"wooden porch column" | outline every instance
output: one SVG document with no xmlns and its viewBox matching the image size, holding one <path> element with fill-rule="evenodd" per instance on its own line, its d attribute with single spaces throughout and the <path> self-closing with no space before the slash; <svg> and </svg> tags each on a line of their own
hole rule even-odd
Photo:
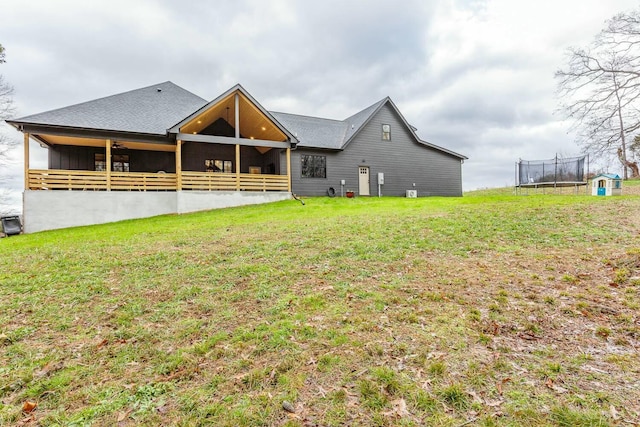
<svg viewBox="0 0 640 427">
<path fill-rule="evenodd" d="M 176 190 L 178 191 L 182 190 L 182 177 L 181 156 L 181 152 L 182 140 L 177 140 L 176 147 L 175 159 L 176 163 Z"/>
<path fill-rule="evenodd" d="M 236 155 L 235 153 L 236 161 L 236 190 L 240 192 L 240 145 L 236 143 Z"/>
<path fill-rule="evenodd" d="M 234 97 L 235 107 L 235 128 L 236 150 L 236 191 L 240 191 L 240 146 L 239 142 L 240 134 L 240 128 L 239 105 L 239 96 L 237 92 Z"/>
<path fill-rule="evenodd" d="M 30 156 L 29 149 L 30 133 L 24 133 L 24 176 L 25 190 L 29 190 L 29 180 Z"/>
<path fill-rule="evenodd" d="M 112 143 L 111 139 L 107 139 L 106 142 L 106 152 L 105 156 L 106 166 L 107 191 L 111 191 L 111 163 L 112 165 L 111 158 L 111 147 Z"/>
<path fill-rule="evenodd" d="M 239 96 L 236 92 L 234 102 L 235 100 L 235 137 L 236 139 L 240 138 L 240 130 L 239 109 Z"/>
<path fill-rule="evenodd" d="M 287 147 L 286 152 L 287 172 L 288 188 L 288 192 L 292 192 L 292 188 L 291 169 L 291 149 Z"/>
</svg>

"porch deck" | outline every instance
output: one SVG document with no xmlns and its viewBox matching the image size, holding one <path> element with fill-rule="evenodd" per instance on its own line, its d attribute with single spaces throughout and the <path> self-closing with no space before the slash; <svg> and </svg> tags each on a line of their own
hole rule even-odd
<svg viewBox="0 0 640 427">
<path fill-rule="evenodd" d="M 32 190 L 50 190 L 141 191 L 173 191 L 184 190 L 207 191 L 278 191 L 285 192 L 290 191 L 289 176 L 283 175 L 236 173 L 216 173 L 183 171 L 179 174 L 171 173 L 119 172 L 48 169 L 29 169 L 27 175 L 27 189 Z"/>
</svg>

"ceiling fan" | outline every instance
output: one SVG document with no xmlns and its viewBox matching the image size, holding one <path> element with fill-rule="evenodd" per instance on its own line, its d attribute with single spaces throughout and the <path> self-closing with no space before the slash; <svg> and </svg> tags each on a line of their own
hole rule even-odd
<svg viewBox="0 0 640 427">
<path fill-rule="evenodd" d="M 115 141 L 114 141 L 111 146 L 111 149 L 126 149 L 127 147 Z"/>
</svg>

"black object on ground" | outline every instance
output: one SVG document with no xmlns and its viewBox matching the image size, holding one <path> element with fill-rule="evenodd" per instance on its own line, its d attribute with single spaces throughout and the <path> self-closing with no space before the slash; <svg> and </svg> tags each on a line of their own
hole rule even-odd
<svg viewBox="0 0 640 427">
<path fill-rule="evenodd" d="M 0 219 L 2 226 L 3 231 L 7 236 L 16 235 L 20 234 L 22 231 L 22 227 L 19 216 L 5 216 Z"/>
</svg>

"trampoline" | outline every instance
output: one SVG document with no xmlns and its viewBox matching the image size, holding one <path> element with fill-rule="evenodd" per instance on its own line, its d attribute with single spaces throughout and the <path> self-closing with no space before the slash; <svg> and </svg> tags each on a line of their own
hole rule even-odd
<svg viewBox="0 0 640 427">
<path fill-rule="evenodd" d="M 588 174 L 589 160 L 587 155 L 578 157 L 564 158 L 559 158 L 556 154 L 555 158 L 547 160 L 524 160 L 520 159 L 516 164 L 515 173 L 516 193 L 523 189 L 542 189 L 551 188 L 574 187 L 577 194 L 579 188 L 587 185 L 585 178 Z"/>
</svg>

